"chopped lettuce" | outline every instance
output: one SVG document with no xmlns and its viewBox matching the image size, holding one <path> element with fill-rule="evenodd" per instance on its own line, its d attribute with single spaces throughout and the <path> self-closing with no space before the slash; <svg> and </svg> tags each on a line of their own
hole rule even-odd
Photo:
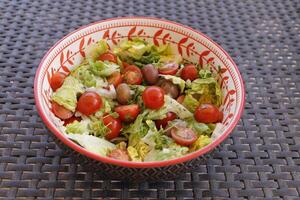
<svg viewBox="0 0 300 200">
<path fill-rule="evenodd" d="M 204 79 L 199 79 L 201 78 L 194 80 L 191 84 L 191 89 L 187 91 L 187 93 L 192 94 L 195 98 L 198 97 L 199 101 L 200 104 L 209 103 L 215 104 L 216 106 L 220 106 L 222 103 L 222 95 L 220 87 L 216 80 L 212 77 Z"/>
<path fill-rule="evenodd" d="M 105 135 L 111 130 L 105 125 L 104 125 L 103 121 L 98 119 L 96 119 L 92 121 L 89 125 L 90 133 L 95 136 L 100 137 L 105 137 Z"/>
<path fill-rule="evenodd" d="M 129 146 L 127 149 L 127 151 L 131 161 L 138 162 L 142 162 L 142 159 L 139 154 L 137 150 L 137 149 L 132 146 Z"/>
<path fill-rule="evenodd" d="M 74 69 L 71 73 L 71 75 L 80 80 L 82 84 L 86 86 L 87 87 L 95 87 L 96 85 L 96 79 L 95 77 L 89 69 L 89 65 L 85 64 L 82 64 Z"/>
<path fill-rule="evenodd" d="M 111 106 L 109 102 L 110 101 L 105 98 L 102 98 L 103 104 L 103 105 L 100 110 L 95 113 L 95 116 L 98 118 L 102 117 L 105 113 L 110 113 L 112 110 Z"/>
<path fill-rule="evenodd" d="M 140 104 L 138 105 L 142 107 L 143 103 L 142 97 L 142 93 L 145 89 L 146 87 L 142 85 L 129 85 L 130 91 L 131 89 L 132 96 L 130 102 L 129 100 L 129 104 L 135 103 Z"/>
<path fill-rule="evenodd" d="M 75 111 L 77 104 L 77 94 L 82 93 L 84 92 L 83 87 L 83 85 L 75 78 L 71 76 L 68 76 L 65 80 L 62 86 L 58 89 L 56 91 L 53 95 L 51 99 L 60 105 L 73 112 Z"/>
<path fill-rule="evenodd" d="M 149 146 L 143 142 L 141 141 L 140 141 L 133 147 L 134 146 L 129 146 L 127 149 L 128 154 L 132 161 L 136 161 L 139 162 L 143 161 L 149 151 Z"/>
<path fill-rule="evenodd" d="M 201 135 L 191 146 L 189 151 L 192 152 L 202 148 L 206 146 L 211 143 L 211 138 L 209 136 L 205 135 Z"/>
<path fill-rule="evenodd" d="M 71 123 L 66 126 L 66 133 L 71 134 L 89 134 L 88 125 L 90 122 L 91 121 L 87 118 L 88 119 L 82 120 L 79 122 L 76 120 L 75 121 Z"/>
<path fill-rule="evenodd" d="M 196 109 L 200 104 L 191 94 L 187 94 L 184 99 L 182 103 L 187 109 L 193 113 L 194 113 Z"/>
<path fill-rule="evenodd" d="M 165 79 L 169 80 L 174 84 L 179 86 L 181 94 L 184 90 L 185 86 L 185 81 L 179 77 L 170 75 L 159 75 Z"/>
<path fill-rule="evenodd" d="M 89 63 L 90 67 L 92 73 L 98 76 L 104 77 L 108 77 L 109 76 L 113 73 L 116 72 L 120 72 L 120 66 L 114 63 L 106 61 L 101 61 L 99 60 L 94 62 L 90 61 Z"/>
<path fill-rule="evenodd" d="M 116 148 L 116 146 L 112 143 L 104 139 L 96 137 L 91 135 L 79 134 L 68 134 L 67 136 L 71 139 L 75 141 L 83 147 L 89 151 L 102 156 L 106 156 L 107 152 L 112 150 Z"/>
<path fill-rule="evenodd" d="M 199 72 L 199 77 L 202 79 L 204 79 L 212 77 L 212 74 L 210 70 L 206 69 L 201 69 Z"/>
<path fill-rule="evenodd" d="M 144 160 L 145 161 L 159 161 L 172 159 L 180 157 L 184 155 L 188 152 L 189 148 L 185 147 L 177 146 L 179 145 L 174 145 L 173 147 L 167 148 L 163 148 L 162 150 L 152 149 L 147 155 Z"/>
<path fill-rule="evenodd" d="M 186 120 L 189 128 L 190 128 L 196 132 L 198 136 L 203 135 L 211 135 L 214 129 L 212 129 L 206 124 L 197 122 L 194 118 L 190 118 Z"/>
<path fill-rule="evenodd" d="M 102 54 L 108 51 L 109 47 L 106 41 L 105 40 L 102 40 L 98 41 L 98 42 L 87 47 L 86 51 L 85 51 L 87 59 L 93 61 L 97 60 L 98 57 Z"/>
</svg>

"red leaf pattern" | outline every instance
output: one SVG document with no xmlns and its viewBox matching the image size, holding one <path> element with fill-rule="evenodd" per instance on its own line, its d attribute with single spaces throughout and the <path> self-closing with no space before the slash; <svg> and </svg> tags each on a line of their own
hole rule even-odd
<svg viewBox="0 0 300 200">
<path fill-rule="evenodd" d="M 67 62 L 72 65 L 74 64 L 70 59 L 70 51 L 68 49 L 67 54 Z"/>
<path fill-rule="evenodd" d="M 84 38 L 84 36 L 81 40 L 81 41 L 79 45 L 79 52 L 83 58 L 84 56 L 85 58 L 85 52 L 83 51 L 84 41 L 85 43 Z"/>
<path fill-rule="evenodd" d="M 157 37 L 158 37 L 162 34 L 163 30 L 164 29 L 161 29 L 157 31 L 154 35 L 153 39 L 153 43 L 157 46 L 159 46 L 159 41 L 158 43 Z"/>
<path fill-rule="evenodd" d="M 64 53 L 62 51 L 60 58 L 60 65 L 63 65 L 64 59 Z"/>
<path fill-rule="evenodd" d="M 207 64 L 211 63 L 212 61 L 213 63 L 214 57 L 211 57 L 207 60 Z"/>
<path fill-rule="evenodd" d="M 224 124 L 226 125 L 226 123 L 229 119 L 233 117 L 233 114 L 231 112 L 225 119 L 223 123 Z"/>
<path fill-rule="evenodd" d="M 228 92 L 225 97 L 224 101 L 224 105 L 226 105 L 228 99 L 231 95 L 235 94 L 236 91 L 235 90 L 232 90 L 228 91 Z"/>
<path fill-rule="evenodd" d="M 222 88 L 225 82 L 226 81 L 230 78 L 227 76 L 226 76 L 222 78 L 220 86 Z"/>
<path fill-rule="evenodd" d="M 138 33 L 139 37 L 143 32 L 144 30 L 142 28 Z"/>
<path fill-rule="evenodd" d="M 109 29 L 106 31 L 105 32 L 102 38 L 103 39 L 109 38 Z"/>
<path fill-rule="evenodd" d="M 187 44 L 186 51 L 188 58 L 190 55 L 190 48 L 192 48 L 194 44 L 195 43 L 190 43 L 188 46 Z"/>
<path fill-rule="evenodd" d="M 117 33 L 117 31 L 115 31 L 112 35 L 112 41 L 114 45 L 117 45 L 117 42 L 115 38 Z"/>
<path fill-rule="evenodd" d="M 132 38 L 132 36 L 136 30 L 136 26 L 135 26 L 129 30 L 128 35 L 128 40 L 131 40 Z"/>
<path fill-rule="evenodd" d="M 199 63 L 202 68 L 204 67 L 204 65 L 203 58 L 209 54 L 211 52 L 209 50 L 205 50 L 207 51 L 204 51 L 200 54 L 199 59 Z"/>
<path fill-rule="evenodd" d="M 163 40 L 162 39 L 164 46 L 166 43 L 166 41 L 170 35 L 169 33 L 168 33 L 164 35 Z"/>
<path fill-rule="evenodd" d="M 185 38 L 182 38 L 178 43 L 178 51 L 181 56 L 182 54 L 182 50 L 181 45 L 183 45 L 186 41 L 187 43 L 188 37 Z"/>
<path fill-rule="evenodd" d="M 90 37 L 87 44 L 90 45 L 92 41 L 92 38 Z"/>
</svg>

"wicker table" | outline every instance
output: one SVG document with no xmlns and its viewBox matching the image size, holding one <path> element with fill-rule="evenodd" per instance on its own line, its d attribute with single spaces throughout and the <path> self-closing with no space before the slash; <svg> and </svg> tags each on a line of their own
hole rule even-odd
<svg viewBox="0 0 300 200">
<path fill-rule="evenodd" d="M 207 0 L 205 1 L 163 0 L 144 2 L 136 0 L 110 0 L 102 1 L 80 0 L 72 2 L 71 0 L 59 1 L 19 1 L 1 0 L 0 5 L 0 102 L 0 198 L 5 199 L 94 199 L 111 198 L 136 199 L 140 198 L 151 199 L 175 199 L 299 199 L 300 191 L 300 73 L 300 2 L 296 0 L 216 1 Z M 208 161 L 207 165 L 199 166 L 199 170 L 184 174 L 177 180 L 157 182 L 146 182 L 139 184 L 109 180 L 102 180 L 97 177 L 97 173 L 84 170 L 58 148 L 49 135 L 36 111 L 33 96 L 33 82 L 36 69 L 43 55 L 58 39 L 82 25 L 105 18 L 134 15 L 153 16 L 173 20 L 195 28 L 205 33 L 224 47 L 235 60 L 244 78 L 247 92 L 247 101 L 243 118 L 232 134 Z"/>
</svg>

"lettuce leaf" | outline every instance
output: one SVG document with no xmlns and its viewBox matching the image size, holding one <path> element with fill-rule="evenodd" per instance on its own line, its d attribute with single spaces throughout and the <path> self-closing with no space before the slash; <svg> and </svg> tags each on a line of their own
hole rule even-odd
<svg viewBox="0 0 300 200">
<path fill-rule="evenodd" d="M 182 105 L 184 105 L 187 109 L 193 113 L 194 113 L 196 109 L 200 104 L 191 94 L 187 94 L 184 99 L 182 103 Z"/>
<path fill-rule="evenodd" d="M 157 161 L 168 160 L 180 157 L 184 155 L 188 152 L 189 149 L 187 147 L 183 147 L 176 145 L 177 146 L 173 145 L 175 146 L 168 148 L 163 148 L 162 150 L 152 149 L 147 155 L 144 160 L 145 161 Z"/>
<path fill-rule="evenodd" d="M 79 123 L 76 119 L 75 121 L 71 123 L 66 126 L 66 133 L 71 134 L 89 134 L 88 125 L 90 122 L 90 120 L 88 119 L 84 119 L 86 120 L 81 120 Z"/>
<path fill-rule="evenodd" d="M 185 88 L 185 81 L 179 77 L 170 75 L 159 75 L 165 79 L 169 80 L 174 84 L 179 86 L 181 94 L 184 90 Z"/>
<path fill-rule="evenodd" d="M 98 137 L 105 137 L 106 135 L 110 130 L 107 126 L 105 126 L 102 120 L 96 119 L 90 122 L 88 127 L 90 131 L 91 134 Z"/>
<path fill-rule="evenodd" d="M 81 81 L 81 83 L 87 87 L 95 87 L 96 85 L 96 79 L 95 77 L 89 69 L 89 65 L 85 64 L 82 64 L 74 69 L 70 74 L 76 78 Z"/>
<path fill-rule="evenodd" d="M 112 73 L 116 72 L 120 72 L 120 66 L 114 63 L 106 61 L 102 62 L 104 61 L 97 60 L 99 61 L 92 62 L 90 61 L 89 63 L 91 72 L 96 75 L 98 76 L 107 77 L 111 75 Z"/>
<path fill-rule="evenodd" d="M 91 135 L 79 134 L 68 134 L 67 136 L 71 139 L 75 141 L 83 147 L 89 151 L 102 156 L 106 156 L 107 152 L 112 150 L 116 148 L 116 146 L 112 143 L 104 139 L 96 137 Z"/>
<path fill-rule="evenodd" d="M 56 90 L 52 96 L 52 100 L 59 104 L 60 105 L 73 112 L 75 111 L 77 104 L 77 94 L 82 93 L 84 92 L 83 87 L 83 85 L 75 78 L 71 76 L 68 76 L 65 80 L 63 84 L 60 88 Z"/>
<path fill-rule="evenodd" d="M 209 137 L 212 133 L 214 129 L 215 128 L 211 129 L 207 124 L 197 122 L 194 118 L 190 118 L 186 120 L 187 124 L 187 126 L 196 132 L 198 136 L 203 135 L 209 135 Z"/>
<path fill-rule="evenodd" d="M 107 42 L 105 40 L 101 40 L 96 43 L 91 45 L 86 48 L 85 53 L 88 60 L 93 61 L 97 60 L 98 57 L 102 54 L 108 51 L 109 48 Z"/>
<path fill-rule="evenodd" d="M 190 147 L 190 152 L 192 152 L 200 149 L 206 146 L 211 143 L 211 139 L 210 137 L 205 135 L 201 135 Z"/>
</svg>

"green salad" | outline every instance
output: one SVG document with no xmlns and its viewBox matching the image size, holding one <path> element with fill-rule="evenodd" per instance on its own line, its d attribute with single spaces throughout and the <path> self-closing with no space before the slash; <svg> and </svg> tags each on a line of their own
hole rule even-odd
<svg viewBox="0 0 300 200">
<path fill-rule="evenodd" d="M 218 109 L 222 103 L 222 95 L 220 87 L 211 71 L 202 66 L 184 61 L 181 56 L 173 51 L 170 44 L 156 46 L 141 39 L 137 38 L 129 41 L 124 41 L 117 47 L 110 49 L 106 41 L 102 40 L 89 46 L 85 52 L 86 57 L 79 66 L 75 67 L 68 75 L 58 71 L 51 77 L 50 85 L 54 92 L 51 98 L 53 113 L 65 123 L 62 128 L 68 137 L 91 152 L 114 159 L 137 162 L 161 161 L 177 158 L 202 148 L 211 143 L 211 135 L 217 123 L 222 121 L 223 113 Z"/>
</svg>

